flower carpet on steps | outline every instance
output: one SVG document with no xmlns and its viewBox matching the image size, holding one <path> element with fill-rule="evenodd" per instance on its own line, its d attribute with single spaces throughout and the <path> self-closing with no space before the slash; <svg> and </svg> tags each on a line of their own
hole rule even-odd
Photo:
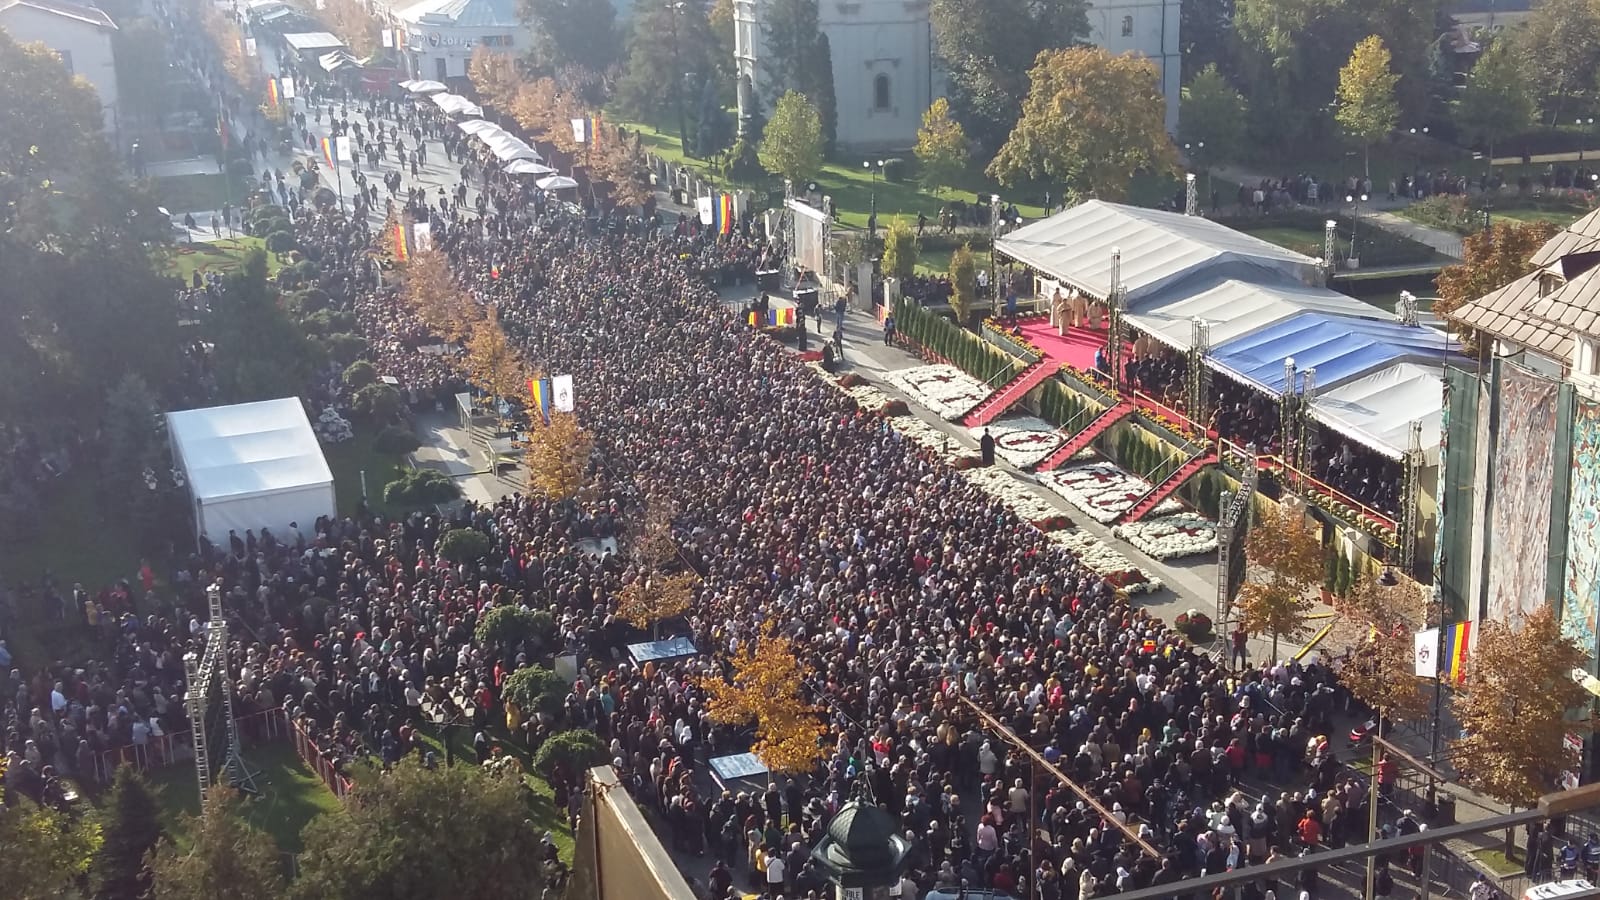
<svg viewBox="0 0 1600 900">
<path fill-rule="evenodd" d="M 963 417 L 991 394 L 992 389 L 953 366 L 940 364 L 916 367 L 884 373 L 885 380 L 902 390 L 913 400 L 946 420 L 954 420 Z"/>
<path fill-rule="evenodd" d="M 1066 442 L 1066 438 L 1056 429 L 1044 420 L 1028 415 L 1001 419 L 984 426 L 969 428 L 969 434 L 975 440 L 980 440 L 986 428 L 996 441 L 996 456 L 1020 468 L 1031 468 L 1046 459 Z"/>
<path fill-rule="evenodd" d="M 1102 524 L 1112 522 L 1133 508 L 1152 488 L 1149 483 L 1128 473 L 1109 462 L 1098 462 L 1087 465 L 1053 470 L 1040 475 L 1041 483 L 1096 521 Z M 1150 515 L 1159 516 L 1180 512 L 1184 509 L 1177 501 L 1168 498 L 1157 505 Z"/>
</svg>

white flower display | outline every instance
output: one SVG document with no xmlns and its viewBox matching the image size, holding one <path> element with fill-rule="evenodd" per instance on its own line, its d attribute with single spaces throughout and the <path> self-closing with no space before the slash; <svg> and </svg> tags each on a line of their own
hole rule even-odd
<svg viewBox="0 0 1600 900">
<path fill-rule="evenodd" d="M 1052 519 L 1065 519 L 1065 514 L 1035 494 L 1028 485 L 1002 469 L 988 467 L 971 469 L 961 472 L 963 476 L 996 499 L 1011 508 L 1021 519 L 1038 527 Z"/>
<path fill-rule="evenodd" d="M 1216 524 L 1194 513 L 1187 512 L 1120 525 L 1112 529 L 1112 534 L 1154 559 L 1163 560 L 1215 552 L 1218 546 Z"/>
<path fill-rule="evenodd" d="M 1101 524 L 1112 522 L 1137 504 L 1152 488 L 1150 484 L 1122 470 L 1109 462 L 1097 462 L 1089 465 L 1050 471 L 1040 475 L 1041 483 Z M 1158 516 L 1182 511 L 1182 505 L 1169 498 L 1158 505 L 1149 515 Z"/>
<path fill-rule="evenodd" d="M 1059 449 L 1068 438 L 1048 423 L 1035 417 L 1010 417 L 968 430 L 974 440 L 979 440 L 986 428 L 995 440 L 996 455 L 1019 468 L 1027 468 L 1037 465 Z"/>
<path fill-rule="evenodd" d="M 1087 568 L 1103 577 L 1137 575 L 1141 580 L 1136 580 L 1121 586 L 1129 593 L 1153 593 L 1162 589 L 1164 585 L 1156 575 L 1136 566 L 1125 556 L 1088 533 L 1077 529 L 1049 533 L 1050 540 L 1061 546 L 1082 562 Z"/>
<path fill-rule="evenodd" d="M 910 398 L 947 420 L 956 420 L 971 411 L 992 393 L 991 389 L 954 366 L 946 365 L 930 365 L 884 373 L 885 380 L 904 391 Z"/>
<path fill-rule="evenodd" d="M 947 460 L 953 462 L 958 459 L 969 458 L 976 460 L 979 455 L 977 451 L 963 445 L 956 437 L 913 416 L 902 416 L 889 420 L 891 426 L 905 438 L 927 449 L 943 455 Z"/>
<path fill-rule="evenodd" d="M 840 377 L 823 369 L 819 363 L 808 363 L 809 367 L 825 381 L 842 393 L 854 400 L 859 408 L 868 413 L 875 413 L 883 409 L 892 399 L 888 394 L 864 381 L 850 387 L 843 386 Z"/>
<path fill-rule="evenodd" d="M 353 429 L 349 420 L 341 416 L 335 408 L 330 406 L 324 409 L 313 424 L 313 430 L 322 444 L 337 444 L 353 439 Z"/>
</svg>

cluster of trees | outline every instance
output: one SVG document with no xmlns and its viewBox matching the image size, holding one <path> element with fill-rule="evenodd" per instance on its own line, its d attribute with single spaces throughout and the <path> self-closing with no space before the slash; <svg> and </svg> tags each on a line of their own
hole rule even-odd
<svg viewBox="0 0 1600 900">
<path fill-rule="evenodd" d="M 1587 666 L 1588 655 L 1563 633 L 1552 607 L 1545 605 L 1517 622 L 1481 622 L 1462 682 L 1451 687 L 1451 710 L 1464 736 L 1451 742 L 1450 759 L 1468 785 L 1504 803 L 1527 808 L 1555 787 L 1563 770 L 1577 770 L 1577 760 L 1565 737 L 1591 729 L 1589 720 L 1572 718 L 1570 712 L 1586 708 L 1591 700 L 1570 674 Z M 1347 643 L 1337 676 L 1349 691 L 1388 722 L 1417 721 L 1431 714 L 1434 686 L 1415 674 L 1414 633 L 1439 624 L 1437 608 L 1427 600 L 1422 586 L 1403 577 L 1359 569 L 1345 594 L 1330 598 L 1336 617 L 1332 639 Z M 1322 545 L 1318 528 L 1298 507 L 1280 506 L 1263 520 L 1252 523 L 1245 547 L 1251 570 L 1235 607 L 1240 626 L 1253 635 L 1271 635 L 1276 660 L 1279 638 L 1299 638 L 1309 632 L 1316 588 L 1323 580 L 1329 550 Z"/>
<path fill-rule="evenodd" d="M 802 689 L 811 674 L 794 641 L 768 622 L 757 639 L 739 648 L 725 664 L 727 678 L 705 677 L 700 682 L 708 697 L 708 709 L 715 722 L 736 725 L 754 724 L 756 740 L 752 749 L 771 771 L 786 774 L 811 773 L 824 754 L 818 743 L 824 732 L 819 708 L 806 699 Z"/>
</svg>

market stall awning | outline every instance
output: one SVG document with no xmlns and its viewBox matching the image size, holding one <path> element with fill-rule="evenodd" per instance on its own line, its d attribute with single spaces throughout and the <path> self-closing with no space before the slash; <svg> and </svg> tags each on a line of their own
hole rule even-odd
<svg viewBox="0 0 1600 900">
<path fill-rule="evenodd" d="M 448 90 L 447 86 L 437 81 L 427 80 L 412 80 L 398 83 L 401 87 L 411 93 L 419 95 L 431 94 L 444 92 Z"/>
<path fill-rule="evenodd" d="M 481 117 L 483 110 L 477 105 L 472 103 L 461 96 L 446 92 L 447 93 L 435 93 L 431 99 L 440 109 L 451 115 Z"/>
<path fill-rule="evenodd" d="M 476 136 L 482 134 L 503 131 L 498 125 L 483 119 L 470 119 L 456 123 L 458 129 L 467 134 Z"/>
<path fill-rule="evenodd" d="M 532 175 L 536 176 L 554 174 L 557 170 L 532 160 L 518 159 L 508 163 L 503 167 L 506 173 L 516 175 Z"/>
<path fill-rule="evenodd" d="M 541 158 L 535 150 L 519 139 L 509 135 L 503 135 L 488 143 L 491 152 L 495 157 L 503 162 L 519 160 L 534 162 L 542 162 Z"/>
<path fill-rule="evenodd" d="M 1393 459 L 1402 459 L 1410 444 L 1412 422 L 1421 422 L 1421 445 L 1429 465 L 1437 463 L 1440 435 L 1440 413 L 1443 399 L 1439 368 L 1412 363 L 1401 363 L 1378 371 L 1314 397 L 1311 407 L 1312 416 L 1329 428 Z"/>
<path fill-rule="evenodd" d="M 363 67 L 351 54 L 341 50 L 336 50 L 319 57 L 319 64 L 325 71 L 332 72 Z"/>
<path fill-rule="evenodd" d="M 298 52 L 315 51 L 327 51 L 346 47 L 344 42 L 334 35 L 327 32 L 307 32 L 303 33 L 292 33 L 283 35 L 284 40 L 290 47 Z"/>
<path fill-rule="evenodd" d="M 1194 318 L 1210 323 L 1210 345 L 1216 347 L 1304 311 L 1372 318 L 1389 316 L 1381 309 L 1345 295 L 1283 278 L 1254 283 L 1225 277 L 1210 277 L 1197 283 L 1190 279 L 1133 304 L 1126 318 L 1131 326 L 1180 351 L 1191 348 Z"/>
<path fill-rule="evenodd" d="M 1128 301 L 1135 302 L 1179 281 L 1203 273 L 1252 280 L 1284 277 L 1304 283 L 1320 283 L 1322 272 L 1317 260 L 1200 217 L 1091 200 L 1019 229 L 999 239 L 997 246 L 1000 253 L 1100 299 L 1111 290 L 1112 249 L 1121 249 L 1121 279 Z"/>
<path fill-rule="evenodd" d="M 570 177 L 557 175 L 553 175 L 542 179 L 536 183 L 539 188 L 546 191 L 555 191 L 574 188 L 578 187 L 578 183 Z"/>
<path fill-rule="evenodd" d="M 1284 361 L 1293 358 L 1300 372 L 1315 367 L 1317 391 L 1328 391 L 1387 366 L 1407 361 L 1440 366 L 1448 357 L 1461 364 L 1457 343 L 1445 333 L 1429 327 L 1403 325 L 1397 322 L 1304 312 L 1231 341 L 1216 344 L 1208 360 L 1213 367 L 1273 395 L 1285 389 Z"/>
</svg>

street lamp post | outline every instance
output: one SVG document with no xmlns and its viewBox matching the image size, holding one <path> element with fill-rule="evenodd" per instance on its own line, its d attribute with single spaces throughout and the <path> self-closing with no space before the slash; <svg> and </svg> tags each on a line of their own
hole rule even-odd
<svg viewBox="0 0 1600 900">
<path fill-rule="evenodd" d="M 1410 131 L 1411 136 L 1426 138 L 1430 130 L 1428 126 L 1412 127 Z M 1416 151 L 1417 155 L 1417 163 L 1414 171 L 1420 171 L 1423 156 L 1421 147 L 1419 143 Z"/>
<path fill-rule="evenodd" d="M 884 173 L 887 160 L 880 159 L 875 161 L 865 159 L 862 164 L 864 169 L 869 170 L 871 175 L 871 192 L 869 196 L 869 216 L 868 221 L 869 239 L 875 238 L 877 220 L 876 215 L 876 184 L 879 176 Z"/>
<path fill-rule="evenodd" d="M 1192 165 L 1199 165 L 1205 178 L 1205 184 L 1206 196 L 1209 197 L 1209 169 L 1203 161 L 1205 141 L 1185 142 L 1184 147 L 1185 156 Z"/>
<path fill-rule="evenodd" d="M 1369 197 L 1365 192 L 1360 194 L 1350 194 L 1345 197 L 1346 201 L 1351 207 L 1352 229 L 1349 258 L 1353 260 L 1359 260 L 1356 241 L 1357 235 L 1357 225 L 1359 221 L 1360 209 L 1360 204 L 1368 201 Z"/>
<path fill-rule="evenodd" d="M 1580 135 L 1578 153 L 1578 161 L 1581 162 L 1585 160 L 1585 144 L 1589 133 L 1592 129 L 1595 121 L 1593 117 L 1584 118 L 1580 117 L 1575 120 L 1575 124 L 1580 128 Z"/>
</svg>

